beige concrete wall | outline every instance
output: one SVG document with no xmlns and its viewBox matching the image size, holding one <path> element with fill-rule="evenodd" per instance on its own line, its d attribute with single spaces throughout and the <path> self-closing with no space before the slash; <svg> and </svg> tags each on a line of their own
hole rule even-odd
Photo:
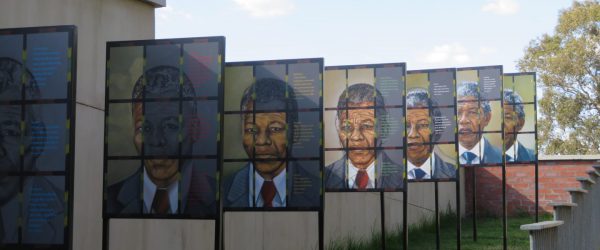
<svg viewBox="0 0 600 250">
<path fill-rule="evenodd" d="M 381 233 L 380 214 L 380 193 L 326 193 L 325 198 L 325 244 L 327 245 L 334 241 L 342 240 L 346 238 L 359 239 L 367 239 L 372 236 L 373 232 Z M 411 225 L 421 222 L 426 219 L 431 219 L 435 216 L 434 183 L 409 183 L 408 210 L 408 224 Z M 390 232 L 401 229 L 403 225 L 403 193 L 398 192 L 394 193 L 385 193 L 384 197 L 385 215 L 385 224 L 386 232 Z M 456 211 L 455 188 L 455 183 L 439 183 L 439 209 L 441 213 L 449 207 L 452 211 Z"/>
<path fill-rule="evenodd" d="M 248 250 L 257 249 L 318 249 L 318 212 L 273 212 L 269 213 L 257 212 L 227 212 L 224 216 L 224 249 L 229 250 L 243 249 Z"/>
<path fill-rule="evenodd" d="M 190 220 L 154 219 L 139 219 L 135 220 L 129 219 L 111 219 L 109 236 L 110 240 L 109 247 L 110 250 L 174 250 L 182 249 L 197 250 L 214 250 L 214 221 Z M 245 248 L 236 248 L 240 250 Z"/>
<path fill-rule="evenodd" d="M 314 212 L 275 212 L 271 213 L 249 212 L 227 212 L 224 216 L 224 249 L 315 249 L 318 245 L 318 214 Z M 356 240 L 370 238 L 374 232 L 380 232 L 380 193 L 361 193 L 356 192 L 352 193 L 325 193 L 324 238 L 326 246 L 332 241 L 341 240 L 349 237 Z M 410 183 L 409 190 L 408 221 L 409 225 L 421 222 L 425 219 L 433 219 L 435 210 L 434 189 L 434 183 Z M 387 233 L 401 228 L 403 224 L 403 192 L 385 193 L 385 225 Z M 441 213 L 448 208 L 456 212 L 456 200 L 455 183 L 451 183 L 439 183 L 439 209 Z"/>
<path fill-rule="evenodd" d="M 154 38 L 154 6 L 138 0 L 1 0 L 0 5 L 0 28 L 8 28 L 61 25 L 74 25 L 78 26 L 77 88 L 76 121 L 75 179 L 73 195 L 74 199 L 73 238 L 73 249 L 100 250 L 102 241 L 102 174 L 104 103 L 106 41 L 117 40 L 148 39 Z M 127 232 L 133 232 L 124 228 Z"/>
</svg>

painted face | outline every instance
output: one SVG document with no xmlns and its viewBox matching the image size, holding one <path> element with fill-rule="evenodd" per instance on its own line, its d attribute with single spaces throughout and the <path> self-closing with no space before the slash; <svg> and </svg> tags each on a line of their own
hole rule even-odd
<svg viewBox="0 0 600 250">
<path fill-rule="evenodd" d="M 159 187 L 165 187 L 172 183 L 176 180 L 178 170 L 179 160 L 166 158 L 178 155 L 180 126 L 178 118 L 179 116 L 179 103 L 148 102 L 144 111 L 145 115 L 142 120 L 142 104 L 138 103 L 134 104 L 134 125 L 135 123 L 134 143 L 139 154 L 143 146 L 145 156 L 164 156 L 164 158 L 156 158 L 144 160 L 144 166 L 151 180 Z"/>
<path fill-rule="evenodd" d="M 375 152 L 373 148 L 375 147 L 375 112 L 373 108 L 369 108 L 367 109 L 350 109 L 342 112 L 339 118 L 338 136 L 341 143 L 344 147 L 349 149 L 348 157 L 355 167 L 365 169 L 375 160 Z M 374 102 L 365 102 L 357 104 L 349 104 L 348 107 L 364 107 L 373 106 Z"/>
<path fill-rule="evenodd" d="M 285 167 L 285 158 L 287 154 L 287 143 L 286 112 L 274 112 L 272 113 L 256 113 L 253 118 L 253 114 L 245 114 L 243 117 L 243 145 L 246 152 L 249 157 L 255 159 L 253 163 L 256 169 L 263 178 L 270 180 L 282 171 Z"/>
<path fill-rule="evenodd" d="M 491 117 L 491 113 L 485 114 L 481 106 L 480 108 L 476 98 L 471 96 L 466 97 L 460 97 L 458 100 L 458 115 L 459 141 L 462 146 L 468 149 L 472 149 L 481 139 L 481 132 L 488 124 Z"/>
<path fill-rule="evenodd" d="M 524 124 L 524 119 L 520 119 L 513 105 L 505 102 L 504 105 L 504 138 L 506 145 L 507 149 L 511 147 L 514 143 L 516 139 L 517 133 L 523 128 Z"/>
<path fill-rule="evenodd" d="M 410 162 L 417 166 L 421 166 L 430 157 L 431 151 L 431 145 L 427 145 L 430 141 L 431 130 L 430 127 L 430 118 L 428 109 L 407 109 L 407 127 L 408 135 L 407 140 L 408 146 L 407 155 Z"/>
<path fill-rule="evenodd" d="M 19 178 L 11 177 L 7 175 L 7 171 L 18 171 L 20 166 L 20 154 L 21 130 L 20 126 L 21 122 L 21 110 L 20 106 L 6 105 L 2 105 L 0 108 L 0 205 L 5 204 L 18 190 Z"/>
</svg>

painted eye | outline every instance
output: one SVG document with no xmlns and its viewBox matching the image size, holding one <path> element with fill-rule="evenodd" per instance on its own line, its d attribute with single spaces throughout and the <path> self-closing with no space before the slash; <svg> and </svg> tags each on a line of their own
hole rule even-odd
<svg viewBox="0 0 600 250">
<path fill-rule="evenodd" d="M 343 125 L 342 127 L 341 125 L 341 130 L 345 132 L 351 132 L 353 129 L 351 125 Z"/>
<path fill-rule="evenodd" d="M 170 124 L 166 124 L 164 127 L 169 130 L 178 130 L 179 128 L 180 127 L 176 124 L 174 124 L 168 123 Z"/>
<path fill-rule="evenodd" d="M 375 127 L 371 124 L 363 124 L 362 126 L 361 124 L 361 129 L 366 130 L 371 130 Z"/>
<path fill-rule="evenodd" d="M 151 133 L 152 131 L 152 127 L 148 125 L 147 126 L 143 126 L 142 129 L 143 132 L 147 134 Z"/>
<path fill-rule="evenodd" d="M 270 127 L 271 132 L 281 132 L 285 130 L 283 127 L 275 126 L 274 127 Z"/>
</svg>

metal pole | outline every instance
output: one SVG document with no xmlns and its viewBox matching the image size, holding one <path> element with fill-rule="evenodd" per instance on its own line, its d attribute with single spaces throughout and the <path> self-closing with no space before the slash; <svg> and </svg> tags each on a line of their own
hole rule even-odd
<svg viewBox="0 0 600 250">
<path fill-rule="evenodd" d="M 407 180 L 408 179 L 404 178 L 404 182 L 403 203 L 403 248 L 404 250 L 408 250 L 408 225 L 407 221 L 408 215 L 407 217 L 408 201 L 407 203 L 408 195 L 408 185 Z"/>
<path fill-rule="evenodd" d="M 506 250 L 507 248 L 507 217 L 506 196 L 506 168 L 505 163 L 503 158 L 502 173 L 502 211 L 503 241 L 503 249 Z"/>
<path fill-rule="evenodd" d="M 476 167 L 471 167 L 472 169 L 472 228 L 473 239 L 476 243 L 477 239 L 477 221 L 476 216 L 477 218 L 476 199 Z"/>
<path fill-rule="evenodd" d="M 103 221 L 103 225 L 102 244 L 102 249 L 104 250 L 108 250 L 109 248 L 108 243 L 109 245 L 109 234 L 108 236 L 109 230 L 109 220 L 108 218 L 104 218 Z"/>
<path fill-rule="evenodd" d="M 435 210 L 436 230 L 436 249 L 439 250 L 440 248 L 440 225 L 439 206 L 439 198 L 438 187 L 438 183 L 436 180 L 434 183 L 435 192 L 434 190 L 435 196 Z"/>
<path fill-rule="evenodd" d="M 460 188 L 460 168 L 457 168 L 456 187 L 456 216 L 457 223 L 456 227 L 457 235 L 456 242 L 457 240 L 457 250 L 461 250 L 461 227 L 462 223 L 461 218 L 461 209 Z"/>
<path fill-rule="evenodd" d="M 384 192 L 382 191 L 380 191 L 380 200 L 381 226 L 381 239 L 382 249 L 386 249 L 386 245 L 385 220 L 385 206 L 384 208 L 385 201 Z"/>
</svg>

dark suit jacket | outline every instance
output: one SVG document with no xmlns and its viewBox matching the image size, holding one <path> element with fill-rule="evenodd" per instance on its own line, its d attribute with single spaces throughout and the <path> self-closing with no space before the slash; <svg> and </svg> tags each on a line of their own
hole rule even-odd
<svg viewBox="0 0 600 250">
<path fill-rule="evenodd" d="M 206 173 L 193 169 L 190 161 L 184 168 L 180 185 L 180 191 L 182 198 L 179 209 L 180 213 L 196 217 L 216 216 L 216 182 L 215 178 Z M 109 186 L 107 190 L 107 213 L 112 214 L 130 214 L 135 215 L 149 212 L 145 211 L 142 198 L 143 170 L 143 165 L 133 175 L 122 181 Z"/>
<path fill-rule="evenodd" d="M 435 163 L 433 169 L 433 174 L 432 178 L 436 179 L 437 178 L 455 178 L 456 176 L 456 168 L 454 164 L 447 162 L 443 161 L 438 155 L 434 153 L 435 161 Z"/>
<path fill-rule="evenodd" d="M 498 148 L 490 144 L 490 143 L 485 137 L 484 140 L 484 155 L 482 160 L 482 164 L 498 164 L 502 163 L 502 151 Z"/>
<path fill-rule="evenodd" d="M 530 162 L 535 161 L 535 152 L 531 149 L 529 149 L 525 147 L 520 143 L 518 145 L 517 159 L 515 160 L 518 162 Z"/>
<path fill-rule="evenodd" d="M 287 207 L 320 207 L 320 194 L 321 182 L 318 173 L 312 173 L 296 162 L 291 162 L 287 168 L 286 173 L 289 177 L 286 177 L 286 185 L 288 197 L 286 197 L 286 203 Z M 223 201 L 224 207 L 253 207 L 249 202 L 250 193 L 249 188 L 250 163 L 247 163 L 244 167 L 231 176 L 224 180 L 224 194 Z"/>
<path fill-rule="evenodd" d="M 383 152 L 378 152 L 375 169 L 378 180 L 376 180 L 376 188 L 385 189 L 403 189 L 403 177 L 404 169 L 403 165 L 395 160 L 390 158 Z M 348 166 L 345 154 L 343 157 L 325 168 L 325 188 L 330 189 L 342 190 L 345 189 L 353 189 L 348 184 L 346 175 Z"/>
</svg>

